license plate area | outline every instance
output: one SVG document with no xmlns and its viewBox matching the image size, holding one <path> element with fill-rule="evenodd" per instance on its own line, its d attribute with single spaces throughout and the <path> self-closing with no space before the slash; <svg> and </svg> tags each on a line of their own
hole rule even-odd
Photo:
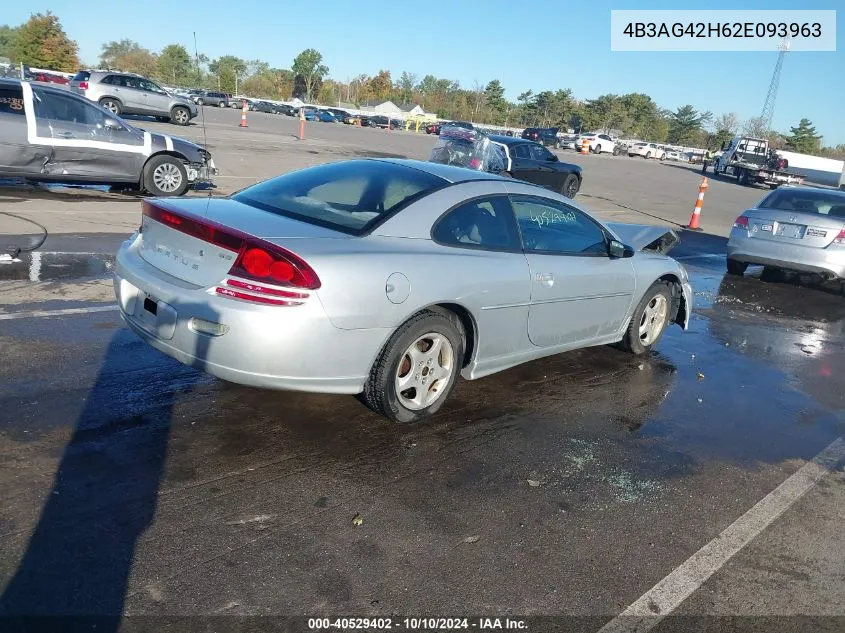
<svg viewBox="0 0 845 633">
<path fill-rule="evenodd" d="M 775 230 L 775 234 L 776 236 L 794 239 L 802 239 L 807 226 L 784 223 L 776 223 Z"/>
<path fill-rule="evenodd" d="M 157 315 L 157 308 L 158 310 L 157 302 L 153 300 L 148 297 L 146 297 L 143 302 L 143 306 L 146 311 L 153 315 Z"/>
</svg>

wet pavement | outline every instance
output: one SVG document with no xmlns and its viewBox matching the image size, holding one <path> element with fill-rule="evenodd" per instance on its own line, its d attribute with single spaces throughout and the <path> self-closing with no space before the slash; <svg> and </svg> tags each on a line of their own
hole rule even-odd
<svg viewBox="0 0 845 633">
<path fill-rule="evenodd" d="M 669 329 L 653 356 L 636 359 L 610 346 L 588 349 L 530 363 L 481 380 L 460 383 L 438 417 L 414 426 L 395 425 L 370 413 L 352 397 L 270 392 L 225 383 L 174 362 L 141 342 L 123 326 L 106 298 L 32 294 L 0 308 L 0 516 L 0 604 L 7 612 L 152 615 L 481 615 L 492 614 L 598 616 L 593 631 L 649 589 L 844 432 L 845 300 L 831 291 L 781 280 L 724 277 L 724 238 L 687 232 L 673 254 L 689 268 L 697 303 L 690 330 Z M 826 614 L 845 614 L 845 565 L 836 556 L 843 509 L 842 479 L 830 479 L 766 535 L 773 546 L 744 552 L 686 603 L 686 613 L 735 614 L 751 601 L 760 615 L 822 612 L 812 587 L 825 586 Z M 0 276 L 22 294 L 32 287 L 107 287 L 110 257 L 70 247 L 72 237 L 43 253 L 36 282 L 31 254 Z M 103 307 L 104 312 L 3 319 L 5 313 L 78 306 Z M 773 574 L 804 579 L 805 589 L 791 595 L 781 582 L 763 582 Z M 108 254 L 118 236 L 103 236 L 96 251 Z M 745 587 L 745 602 L 734 599 L 737 587 Z"/>
</svg>

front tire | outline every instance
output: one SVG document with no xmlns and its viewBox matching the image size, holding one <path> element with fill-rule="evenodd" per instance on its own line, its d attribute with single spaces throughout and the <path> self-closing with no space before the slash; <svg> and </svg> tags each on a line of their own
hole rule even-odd
<svg viewBox="0 0 845 633">
<path fill-rule="evenodd" d="M 109 98 L 104 98 L 99 101 L 99 105 L 110 111 L 113 115 L 120 116 L 122 112 L 122 108 L 120 103 L 117 100 Z"/>
<path fill-rule="evenodd" d="M 574 174 L 571 173 L 566 176 L 561 192 L 566 198 L 574 198 L 580 188 L 580 183 L 578 177 Z"/>
<path fill-rule="evenodd" d="M 728 258 L 727 261 L 727 272 L 732 275 L 742 276 L 745 272 L 749 264 L 734 259 Z"/>
<path fill-rule="evenodd" d="M 181 160 L 169 155 L 158 155 L 151 158 L 144 167 L 143 175 L 144 189 L 151 194 L 158 197 L 181 196 L 187 191 L 189 185 L 186 168 Z"/>
<path fill-rule="evenodd" d="M 460 321 L 456 315 L 439 311 L 427 310 L 416 315 L 400 326 L 387 343 L 373 366 L 361 396 L 364 403 L 374 411 L 400 423 L 414 422 L 434 414 L 441 408 L 455 385 L 461 369 L 465 345 L 465 333 Z"/>
<path fill-rule="evenodd" d="M 662 281 L 658 281 L 653 284 L 645 294 L 635 310 L 626 332 L 621 343 L 623 349 L 635 355 L 641 355 L 646 353 L 659 342 L 669 322 L 671 302 L 670 283 Z"/>
</svg>

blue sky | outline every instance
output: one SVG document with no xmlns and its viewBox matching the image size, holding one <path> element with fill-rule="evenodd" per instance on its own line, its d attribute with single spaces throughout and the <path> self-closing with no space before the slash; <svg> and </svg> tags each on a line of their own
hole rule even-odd
<svg viewBox="0 0 845 633">
<path fill-rule="evenodd" d="M 456 79 L 466 88 L 498 77 L 512 100 L 524 90 L 570 88 L 576 97 L 586 99 L 606 93 L 645 92 L 661 105 L 672 109 L 688 103 L 717 115 L 734 111 L 743 120 L 760 114 L 776 59 L 775 52 L 610 52 L 610 9 L 673 9 L 682 4 L 674 1 L 527 0 L 519 3 L 512 0 L 426 0 L 417 11 L 402 8 L 415 3 L 361 3 L 348 0 L 324 0 L 320 2 L 272 0 L 207 0 L 187 4 L 150 0 L 126 10 L 103 0 L 88 0 L 83 11 L 78 0 L 33 0 L 5 5 L 2 20 L 13 25 L 25 21 L 31 13 L 50 10 L 59 17 L 67 33 L 79 43 L 82 61 L 94 64 L 104 41 L 130 38 L 155 51 L 170 43 L 183 43 L 193 52 L 193 34 L 196 30 L 199 50 L 212 57 L 230 53 L 246 59 L 261 59 L 277 67 L 289 67 L 298 51 L 311 47 L 322 52 L 331 76 L 340 80 L 389 68 L 395 79 L 404 71 Z M 845 142 L 845 54 L 841 42 L 836 52 L 791 52 L 785 58 L 773 127 L 785 132 L 803 117 L 810 118 L 828 146 Z M 837 32 L 844 33 L 845 7 L 840 0 L 819 0 L 808 5 L 782 0 L 727 2 L 711 0 L 692 9 L 837 9 Z"/>
</svg>

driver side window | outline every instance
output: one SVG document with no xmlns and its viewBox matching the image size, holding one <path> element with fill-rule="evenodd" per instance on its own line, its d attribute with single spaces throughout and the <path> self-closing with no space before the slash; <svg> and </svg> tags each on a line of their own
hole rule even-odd
<svg viewBox="0 0 845 633">
<path fill-rule="evenodd" d="M 33 104 L 36 121 L 47 120 L 91 126 L 104 125 L 106 116 L 101 109 L 68 95 L 59 94 L 51 91 L 40 90 L 33 87 Z"/>
<path fill-rule="evenodd" d="M 579 210 L 549 199 L 512 196 L 511 201 L 525 250 L 536 253 L 546 253 L 550 254 L 607 256 L 607 237 L 601 226 Z"/>
<path fill-rule="evenodd" d="M 541 145 L 532 145 L 530 147 L 533 159 L 539 161 L 549 161 L 554 155 L 547 149 Z"/>
</svg>

